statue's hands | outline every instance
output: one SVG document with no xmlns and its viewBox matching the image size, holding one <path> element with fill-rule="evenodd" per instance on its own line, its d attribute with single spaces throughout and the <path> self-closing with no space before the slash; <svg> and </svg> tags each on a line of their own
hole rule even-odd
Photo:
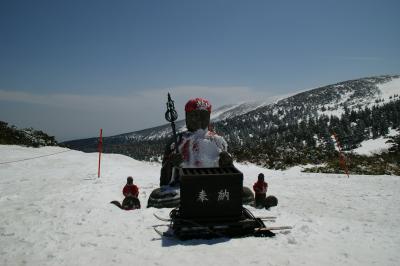
<svg viewBox="0 0 400 266">
<path fill-rule="evenodd" d="M 226 167 L 233 166 L 233 160 L 231 156 L 230 156 L 228 152 L 224 151 L 219 154 L 219 166 L 222 167 Z"/>
<path fill-rule="evenodd" d="M 176 167 L 180 167 L 181 163 L 183 162 L 183 158 L 182 154 L 178 153 L 177 154 L 173 153 L 175 154 L 171 154 L 171 161 L 173 166 Z"/>
</svg>

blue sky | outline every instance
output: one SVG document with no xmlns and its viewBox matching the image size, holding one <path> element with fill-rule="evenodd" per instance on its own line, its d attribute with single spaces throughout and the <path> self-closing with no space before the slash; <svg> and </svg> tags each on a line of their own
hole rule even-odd
<svg viewBox="0 0 400 266">
<path fill-rule="evenodd" d="M 108 135 L 142 129 L 163 123 L 164 93 L 170 89 L 180 109 L 190 96 L 210 98 L 215 106 L 247 100 L 257 100 L 350 79 L 374 75 L 400 73 L 400 1 L 166 1 L 20 1 L 2 0 L 0 6 L 0 119 L 21 127 L 31 126 L 45 130 L 60 140 L 92 136 L 97 134 L 98 128 L 103 127 Z"/>
</svg>

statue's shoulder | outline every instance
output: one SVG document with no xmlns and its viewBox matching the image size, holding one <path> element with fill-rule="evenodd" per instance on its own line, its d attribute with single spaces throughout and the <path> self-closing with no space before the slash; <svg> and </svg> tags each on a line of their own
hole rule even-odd
<svg viewBox="0 0 400 266">
<path fill-rule="evenodd" d="M 168 155 L 171 153 L 173 153 L 175 150 L 175 140 L 173 136 L 171 136 L 168 140 L 165 147 L 165 151 L 164 153 Z M 177 133 L 177 137 L 178 147 L 182 141 L 185 137 L 186 135 L 186 131 L 181 132 Z"/>
<path fill-rule="evenodd" d="M 223 140 L 223 137 L 219 135 L 214 131 L 207 131 L 206 136 L 209 138 L 213 138 L 217 139 L 222 138 Z"/>
<path fill-rule="evenodd" d="M 216 143 L 216 144 L 221 150 L 226 151 L 227 149 L 227 143 L 224 138 L 216 133 L 217 132 L 212 131 L 208 131 L 207 134 L 206 134 L 209 139 Z"/>
</svg>

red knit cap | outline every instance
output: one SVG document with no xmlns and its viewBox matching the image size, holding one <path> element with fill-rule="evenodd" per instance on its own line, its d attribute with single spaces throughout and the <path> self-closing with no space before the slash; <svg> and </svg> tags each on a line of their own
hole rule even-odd
<svg viewBox="0 0 400 266">
<path fill-rule="evenodd" d="M 211 107 L 212 107 L 208 100 L 200 98 L 194 98 L 196 99 L 191 99 L 186 103 L 185 108 L 185 112 L 190 112 L 196 110 L 206 110 L 211 113 Z"/>
</svg>

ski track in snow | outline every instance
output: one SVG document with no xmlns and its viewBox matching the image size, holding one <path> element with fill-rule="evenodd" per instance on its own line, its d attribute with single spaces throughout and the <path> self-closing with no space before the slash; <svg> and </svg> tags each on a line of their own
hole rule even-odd
<svg viewBox="0 0 400 266">
<path fill-rule="evenodd" d="M 180 241 L 160 238 L 152 229 L 152 225 L 163 224 L 153 216 L 153 212 L 167 218 L 170 209 L 145 208 L 149 193 L 158 186 L 160 165 L 137 161 L 125 156 L 105 153 L 102 158 L 102 177 L 97 179 L 97 154 L 72 151 L 52 156 L 0 166 L 0 265 L 400 265 L 400 227 L 400 178 L 396 176 L 352 176 L 302 173 L 296 168 L 281 172 L 265 169 L 249 164 L 235 164 L 245 175 L 244 185 L 251 187 L 259 172 L 263 172 L 269 185 L 268 194 L 278 196 L 279 205 L 269 211 L 250 208 L 258 216 L 278 216 L 276 223 L 266 222 L 267 225 L 293 225 L 292 231 L 281 231 L 273 238 L 249 238 Z M 112 200 L 122 200 L 121 191 L 129 174 L 140 189 L 140 199 L 143 209 L 134 211 L 123 211 L 108 203 Z M 38 156 L 66 150 L 58 147 L 30 148 L 15 146 L 0 145 L 0 162 Z"/>
</svg>

